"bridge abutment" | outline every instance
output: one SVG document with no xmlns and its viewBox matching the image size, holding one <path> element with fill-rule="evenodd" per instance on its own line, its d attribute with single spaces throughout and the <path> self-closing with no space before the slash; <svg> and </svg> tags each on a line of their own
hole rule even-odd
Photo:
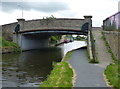
<svg viewBox="0 0 120 89">
<path fill-rule="evenodd" d="M 49 46 L 49 37 L 42 37 L 39 35 L 29 35 L 19 34 L 15 34 L 13 40 L 14 42 L 18 44 L 21 48 L 21 50 L 26 51 L 24 50 L 29 50 L 36 49 L 45 48 Z"/>
<path fill-rule="evenodd" d="M 21 18 L 22 19 L 17 19 L 17 20 L 20 25 L 20 31 L 24 30 L 24 25 L 25 19 Z"/>
<path fill-rule="evenodd" d="M 92 29 L 92 18 L 91 20 L 92 16 L 84 16 L 85 20 L 84 18 L 84 23 L 87 23 L 85 22 L 89 23 L 89 29 L 88 27 L 89 30 Z"/>
</svg>

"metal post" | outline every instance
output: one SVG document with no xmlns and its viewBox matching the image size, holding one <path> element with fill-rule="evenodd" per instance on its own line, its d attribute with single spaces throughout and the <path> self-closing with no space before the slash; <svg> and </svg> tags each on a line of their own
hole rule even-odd
<svg viewBox="0 0 120 89">
<path fill-rule="evenodd" d="M 22 19 L 23 17 L 23 6 L 19 4 L 17 5 L 21 8 L 22 12 Z"/>
</svg>

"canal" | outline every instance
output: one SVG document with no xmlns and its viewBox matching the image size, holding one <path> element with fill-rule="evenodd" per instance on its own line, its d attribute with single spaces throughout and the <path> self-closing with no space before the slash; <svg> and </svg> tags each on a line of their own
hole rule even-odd
<svg viewBox="0 0 120 89">
<path fill-rule="evenodd" d="M 85 46 L 86 46 L 86 42 L 82 41 L 76 41 L 62 45 L 58 47 L 54 47 L 48 48 L 37 50 L 33 50 L 20 53 L 14 54 L 3 54 L 2 57 L 2 87 L 38 87 L 42 81 L 44 81 L 50 73 L 53 68 L 52 64 L 54 63 L 52 62 L 60 62 L 65 54 L 69 51 L 75 49 Z"/>
</svg>

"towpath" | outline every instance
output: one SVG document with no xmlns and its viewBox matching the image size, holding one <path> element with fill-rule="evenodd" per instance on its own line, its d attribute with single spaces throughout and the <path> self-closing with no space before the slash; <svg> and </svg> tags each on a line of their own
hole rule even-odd
<svg viewBox="0 0 120 89">
<path fill-rule="evenodd" d="M 92 29 L 96 31 L 93 31 L 93 34 L 95 38 L 96 42 L 96 44 L 95 42 L 96 46 L 98 55 L 99 62 L 101 63 L 97 64 L 90 64 L 88 61 L 87 55 L 86 54 L 86 50 L 88 50 L 84 48 L 76 50 L 77 51 L 74 51 L 70 58 L 69 60 L 68 58 L 68 61 L 75 71 L 76 72 L 76 76 L 75 87 L 109 87 L 106 84 L 105 79 L 104 81 L 103 73 L 107 65 L 112 62 L 110 55 L 107 51 L 106 47 L 102 39 L 101 40 L 102 34 L 101 35 L 102 30 L 100 28 L 98 29 L 94 29 Z"/>
</svg>

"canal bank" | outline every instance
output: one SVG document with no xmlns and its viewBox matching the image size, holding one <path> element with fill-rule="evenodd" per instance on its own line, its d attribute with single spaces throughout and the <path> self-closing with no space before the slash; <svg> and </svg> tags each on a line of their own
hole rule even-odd
<svg viewBox="0 0 120 89">
<path fill-rule="evenodd" d="M 71 84 L 72 81 L 72 84 L 73 85 L 67 86 L 63 86 L 65 81 L 64 81 L 62 85 L 56 85 L 56 83 L 52 85 L 53 84 L 51 84 L 53 80 L 54 82 L 54 77 L 56 76 L 53 76 L 54 73 L 52 72 L 48 78 L 49 79 L 44 82 L 43 83 L 42 87 L 47 87 L 45 86 L 50 87 L 105 87 L 103 88 L 107 87 L 105 88 L 109 87 L 107 86 L 103 76 L 103 73 L 105 68 L 102 66 L 99 65 L 101 64 L 90 64 L 88 60 L 88 58 L 86 52 L 87 48 L 85 47 L 79 47 L 72 44 L 74 43 L 69 43 L 69 46 L 72 48 L 74 48 L 73 51 L 70 52 L 71 49 L 64 50 L 65 54 L 70 57 L 67 57 L 67 60 L 66 60 L 66 56 L 64 57 L 62 61 L 68 61 L 67 62 L 69 66 L 68 67 L 72 69 L 73 75 L 69 77 L 73 78 L 71 79 L 73 80 L 68 82 Z M 56 73 L 57 79 L 58 82 L 60 77 L 61 79 L 61 75 L 59 75 L 59 73 L 60 72 Z M 60 67 L 62 68 L 58 70 L 65 71 L 61 69 L 64 68 L 63 66 Z M 63 81 L 61 80 L 66 80 L 66 78 L 64 78 L 59 80 Z M 58 63 L 57 65 L 61 65 L 63 64 L 59 64 L 62 62 Z M 56 71 L 56 68 L 54 68 L 53 67 L 53 72 L 54 70 L 55 69 Z M 66 46 L 68 47 L 68 44 L 65 44 L 67 45 L 63 45 Z M 63 76 L 65 75 L 64 73 Z M 51 76 L 52 75 L 52 78 Z M 52 80 L 49 80 L 50 79 Z"/>
<path fill-rule="evenodd" d="M 52 65 L 53 59 L 56 60 L 56 57 L 57 56 L 59 58 L 61 54 L 61 58 L 62 56 L 61 50 L 59 55 L 57 54 L 56 53 L 59 53 L 59 49 L 58 52 L 54 51 L 51 55 L 51 49 L 48 51 L 48 49 L 45 50 L 41 50 L 41 52 L 34 51 L 30 52 L 31 51 L 25 52 L 24 51 L 21 55 L 20 53 L 21 56 L 14 57 L 11 59 L 9 59 L 10 57 L 3 61 L 4 66 L 3 67 L 3 85 L 6 86 L 14 86 L 15 84 L 15 87 L 27 87 L 25 86 L 32 87 L 36 87 L 40 86 L 38 84 L 45 80 L 47 75 L 51 73 L 50 72 L 52 69 Z M 78 48 L 80 48 L 86 45 L 85 42 L 82 42 L 76 41 L 64 45 L 63 50 L 64 48 L 64 54 L 65 56 L 67 52 L 72 51 L 70 50 L 75 50 L 71 56 L 67 62 L 70 64 L 69 67 L 74 69 L 76 71 L 74 72 L 73 70 L 74 75 L 75 75 L 76 72 L 76 77 L 74 76 L 71 76 L 77 79 L 76 80 L 74 83 L 75 84 L 74 87 L 94 87 L 106 87 L 105 83 L 103 79 L 102 73 L 104 69 L 103 67 L 102 67 L 98 64 L 89 64 L 87 59 L 86 50 L 85 48 L 80 49 Z M 50 63 L 46 64 L 48 60 L 50 60 L 51 60 Z M 45 73 L 46 74 L 40 72 L 42 69 Z M 43 56 L 44 56 L 46 57 L 38 57 L 40 56 L 40 55 Z M 41 76 L 41 75 L 43 76 L 44 75 L 44 80 Z M 48 72 L 44 70 L 46 70 L 51 70 Z M 46 60 L 45 62 L 44 63 L 43 59 Z M 46 52 L 48 52 L 49 53 L 47 55 Z M 32 55 L 32 54 L 34 54 L 33 58 Z M 52 54 L 54 57 L 51 57 Z M 13 60 L 14 62 L 10 61 Z M 56 62 L 60 62 L 60 59 L 59 61 Z M 74 49 L 78 49 L 78 50 L 76 50 Z M 55 54 L 57 55 L 55 57 Z M 47 61 L 46 58 L 44 58 L 47 57 Z M 72 67 L 70 67 L 71 64 Z M 8 56 L 3 56 L 6 57 Z M 41 67 L 40 65 L 41 62 Z M 9 66 L 12 65 L 11 67 Z M 16 72 L 13 71 L 15 70 Z M 73 80 L 72 83 L 73 85 Z M 12 71 L 12 75 L 11 73 Z M 8 62 L 10 63 L 7 63 Z M 15 65 L 16 64 L 18 65 Z M 32 77 L 33 76 L 35 77 Z"/>
<path fill-rule="evenodd" d="M 1 51 L 0 52 L 1 54 L 10 53 L 20 52 L 21 50 L 19 46 L 15 43 L 10 41 L 5 40 L 3 37 L 0 37 L 0 47 Z"/>
<path fill-rule="evenodd" d="M 43 49 L 37 50 L 26 51 L 21 53 L 19 53 L 13 54 L 15 53 L 7 54 L 3 54 L 2 57 L 2 74 L 2 83 L 3 87 L 23 87 L 21 88 L 28 87 L 38 87 L 41 83 L 41 82 L 45 81 L 47 77 L 53 69 L 53 62 L 60 62 L 65 54 L 73 48 L 77 48 L 76 49 L 86 45 L 84 41 L 80 42 L 75 41 L 70 43 L 62 45 L 59 47 L 55 47 Z"/>
<path fill-rule="evenodd" d="M 86 47 L 86 42 L 82 41 L 76 41 L 66 44 L 64 44 L 64 58 L 63 56 L 62 61 L 56 64 L 55 65 L 49 76 L 48 75 L 47 80 L 41 83 L 40 87 L 73 87 L 75 82 L 75 78 L 76 74 L 74 70 L 71 65 L 67 62 L 67 59 L 69 59 L 74 51 L 75 50 L 82 47 Z"/>
</svg>

